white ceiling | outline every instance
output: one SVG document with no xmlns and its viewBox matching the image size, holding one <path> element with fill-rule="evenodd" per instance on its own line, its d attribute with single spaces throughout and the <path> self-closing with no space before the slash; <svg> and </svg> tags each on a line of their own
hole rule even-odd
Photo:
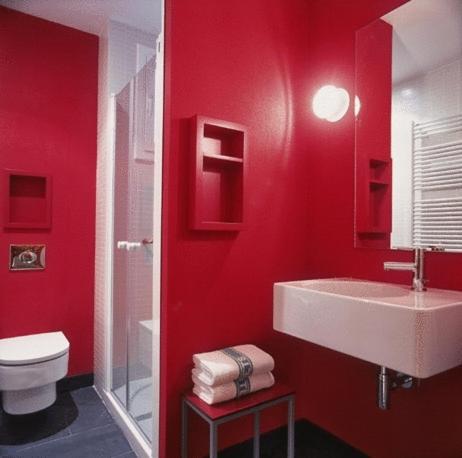
<svg viewBox="0 0 462 458">
<path fill-rule="evenodd" d="M 101 34 L 107 21 L 112 20 L 120 22 L 149 33 L 158 33 L 161 29 L 161 19 L 160 8 L 161 0 L 0 0 L 0 5 L 84 31 L 97 35 Z"/>
<path fill-rule="evenodd" d="M 381 18 L 392 25 L 394 30 L 393 43 L 393 83 L 399 83 L 420 75 L 462 56 L 462 0 L 412 0 Z"/>
</svg>

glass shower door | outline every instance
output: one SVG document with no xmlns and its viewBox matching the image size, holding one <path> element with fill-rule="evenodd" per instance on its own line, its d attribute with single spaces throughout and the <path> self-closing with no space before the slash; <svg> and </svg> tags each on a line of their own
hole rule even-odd
<svg viewBox="0 0 462 458">
<path fill-rule="evenodd" d="M 153 332 L 157 327 L 153 322 L 153 253 L 152 249 L 154 193 L 154 100 L 155 56 L 149 58 L 130 81 L 114 98 L 115 121 L 114 140 L 114 236 L 113 261 L 112 391 L 146 437 L 152 442 L 153 400 L 153 376 L 152 371 Z"/>
</svg>

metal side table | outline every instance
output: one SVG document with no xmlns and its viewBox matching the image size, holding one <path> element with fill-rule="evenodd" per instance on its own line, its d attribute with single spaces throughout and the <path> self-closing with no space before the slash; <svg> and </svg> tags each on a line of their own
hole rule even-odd
<svg viewBox="0 0 462 458">
<path fill-rule="evenodd" d="M 265 409 L 281 403 L 287 402 L 288 406 L 288 437 L 287 458 L 294 458 L 294 420 L 295 394 L 294 390 L 281 384 L 277 384 L 272 387 L 243 397 L 235 400 L 213 405 L 209 405 L 190 392 L 182 397 L 182 426 L 181 449 L 181 458 L 188 458 L 188 409 L 191 409 L 209 424 L 209 458 L 217 458 L 218 448 L 218 427 L 219 425 L 243 416 L 253 414 L 254 420 L 253 458 L 259 458 L 260 454 L 260 412 Z"/>
</svg>

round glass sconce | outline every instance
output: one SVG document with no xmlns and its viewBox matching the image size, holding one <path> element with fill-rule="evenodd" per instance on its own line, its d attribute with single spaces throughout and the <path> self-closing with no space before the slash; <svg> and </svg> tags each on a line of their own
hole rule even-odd
<svg viewBox="0 0 462 458">
<path fill-rule="evenodd" d="M 333 85 L 325 85 L 318 90 L 315 95 L 312 102 L 312 108 L 314 113 L 318 118 L 326 120 L 330 122 L 337 122 L 345 115 L 349 107 L 350 99 L 348 92 L 344 88 L 339 88 Z"/>
</svg>

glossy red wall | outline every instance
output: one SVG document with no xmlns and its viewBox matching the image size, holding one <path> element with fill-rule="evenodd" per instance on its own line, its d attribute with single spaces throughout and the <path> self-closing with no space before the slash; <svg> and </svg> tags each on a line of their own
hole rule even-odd
<svg viewBox="0 0 462 458">
<path fill-rule="evenodd" d="M 308 42 L 307 32 L 308 3 L 303 0 L 259 0 L 226 2 L 213 0 L 172 0 L 167 2 L 167 68 L 165 170 L 164 178 L 163 263 L 163 375 L 162 418 L 166 425 L 161 441 L 162 456 L 172 458 L 179 456 L 180 423 L 179 419 L 180 393 L 190 386 L 191 357 L 193 353 L 251 341 L 275 353 L 272 326 L 272 283 L 278 280 L 303 278 L 306 268 L 306 247 L 309 216 L 306 210 L 307 194 L 306 147 L 296 134 L 298 111 L 307 109 L 308 100 L 300 96 L 304 83 Z M 234 234 L 209 231 L 192 231 L 188 229 L 189 186 L 190 140 L 190 118 L 196 114 L 242 124 L 248 128 L 248 166 L 245 196 L 247 208 L 246 229 Z M 220 428 L 220 447 L 245 439 L 251 432 L 251 424 L 239 422 Z M 197 421 L 193 426 L 191 456 L 205 456 L 207 437 L 205 427 Z"/>
<path fill-rule="evenodd" d="M 377 368 L 370 364 L 304 342 L 292 342 L 290 354 L 297 354 L 297 360 L 305 365 L 298 392 L 299 413 L 375 457 L 434 457 L 445 458 L 462 456 L 462 424 L 460 420 L 462 375 L 462 369 L 458 368 L 423 381 L 420 387 L 413 391 L 399 391 L 392 394 L 392 410 L 384 412 L 375 408 L 375 380 Z M 383 262 L 387 260 L 410 260 L 410 253 L 395 253 L 389 250 L 357 249 L 353 248 L 354 132 L 354 120 L 352 112 L 343 120 L 336 124 L 323 123 L 307 111 L 305 115 L 309 161 L 306 178 L 310 185 L 308 204 L 306 210 L 312 219 L 307 234 L 308 253 L 306 274 L 308 278 L 347 276 L 410 284 L 411 274 L 383 272 Z M 378 17 L 404 2 L 399 0 L 319 0 L 312 2 L 310 62 L 310 92 L 329 81 L 345 87 L 354 95 L 354 30 Z M 427 259 L 429 286 L 462 290 L 462 255 L 433 253 Z M 296 380 L 295 369 L 292 376 Z"/>
<path fill-rule="evenodd" d="M 374 457 L 457 457 L 462 451 L 462 423 L 459 419 L 462 406 L 462 369 L 456 369 L 422 382 L 418 390 L 393 393 L 393 407 L 388 413 L 377 410 L 375 396 L 376 366 L 272 331 L 272 283 L 276 281 L 338 276 L 349 276 L 410 284 L 409 274 L 384 272 L 382 265 L 384 260 L 407 260 L 410 254 L 354 247 L 354 121 L 352 112 L 335 125 L 316 119 L 308 106 L 317 88 L 330 82 L 354 92 L 354 31 L 398 6 L 405 0 L 256 0 L 231 2 L 172 0 L 167 2 L 167 55 L 163 246 L 162 377 L 161 417 L 161 457 L 179 457 L 180 427 L 179 405 L 181 392 L 190 386 L 191 353 L 251 341 L 270 351 L 276 357 L 277 379 L 290 381 L 297 389 L 297 416 L 307 418 Z M 187 225 L 188 195 L 189 119 L 195 113 L 246 124 L 249 132 L 248 211 L 248 228 L 236 235 L 191 232 Z M 428 271 L 431 286 L 462 290 L 460 254 L 429 254 Z M 220 429 L 222 447 L 246 439 L 252 433 L 249 423 L 238 422 Z M 192 456 L 206 455 L 206 429 L 198 422 L 193 422 Z M 265 422 L 266 428 L 278 425 L 283 419 L 278 412 Z"/>
<path fill-rule="evenodd" d="M 94 213 L 95 209 L 96 121 L 98 41 L 95 36 L 0 7 L 0 169 L 8 168 L 52 175 L 53 180 L 52 193 L 52 226 L 50 230 L 5 230 L 0 220 L 0 338 L 59 330 L 63 331 L 71 342 L 69 374 L 92 373 L 93 359 Z M 47 251 L 47 266 L 44 271 L 28 272 L 8 272 L 8 247 L 10 243 L 45 243 Z M 5 205 L 5 196 L 0 196 L 0 205 Z"/>
</svg>

